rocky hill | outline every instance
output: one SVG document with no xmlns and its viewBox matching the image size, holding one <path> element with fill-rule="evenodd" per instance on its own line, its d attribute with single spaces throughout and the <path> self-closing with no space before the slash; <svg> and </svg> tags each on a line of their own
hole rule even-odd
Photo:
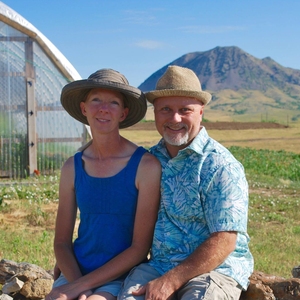
<svg viewBox="0 0 300 300">
<path fill-rule="evenodd" d="M 144 91 L 148 91 L 154 89 L 157 81 L 162 75 L 169 65 L 178 65 L 192 69 L 200 79 L 203 89 L 212 93 L 213 97 L 212 101 L 207 108 L 212 113 L 234 117 L 238 120 L 253 118 L 263 119 L 268 118 L 278 122 L 278 117 L 286 119 L 286 115 L 295 120 L 300 117 L 300 70 L 283 67 L 269 57 L 262 59 L 256 58 L 237 47 L 217 47 L 209 51 L 188 53 L 173 61 L 160 69 L 144 81 L 139 87 Z"/>
</svg>

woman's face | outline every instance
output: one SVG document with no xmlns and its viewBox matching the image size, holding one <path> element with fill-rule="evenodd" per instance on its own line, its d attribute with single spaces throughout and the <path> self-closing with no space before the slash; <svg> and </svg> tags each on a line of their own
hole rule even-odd
<svg viewBox="0 0 300 300">
<path fill-rule="evenodd" d="M 128 108 L 124 108 L 124 96 L 119 92 L 110 90 L 100 89 L 92 89 L 87 96 L 85 102 L 81 102 L 80 105 L 83 115 L 87 117 L 88 122 L 92 129 L 106 131 L 115 129 L 119 129 L 119 123 L 127 117 L 128 113 Z"/>
</svg>

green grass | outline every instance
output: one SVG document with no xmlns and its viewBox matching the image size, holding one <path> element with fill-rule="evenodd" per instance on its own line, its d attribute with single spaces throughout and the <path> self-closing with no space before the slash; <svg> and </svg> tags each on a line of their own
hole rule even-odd
<svg viewBox="0 0 300 300">
<path fill-rule="evenodd" d="M 285 277 L 291 277 L 291 269 L 299 264 L 300 250 L 300 211 L 298 195 L 300 190 L 292 190 L 282 187 L 280 194 L 274 194 L 270 193 L 262 194 L 256 191 L 250 194 L 249 217 L 248 229 L 251 239 L 250 248 L 255 259 L 255 269 L 267 273 Z"/>
<path fill-rule="evenodd" d="M 234 156 L 243 163 L 244 168 L 248 171 L 250 175 L 258 175 L 271 176 L 272 178 L 279 179 L 292 180 L 290 181 L 300 182 L 300 154 L 291 153 L 284 151 L 279 151 L 265 150 L 263 149 L 257 150 L 249 148 L 244 148 L 233 146 L 228 148 Z"/>
<path fill-rule="evenodd" d="M 53 230 L 35 231 L 27 231 L 26 229 L 13 231 L 8 229 L 4 230 L 1 228 L 0 234 L 1 248 L 1 259 L 9 259 L 18 262 L 29 262 L 33 264 L 39 265 L 47 270 L 53 269 L 55 259 L 54 261 L 53 242 L 54 234 Z"/>
<path fill-rule="evenodd" d="M 291 277 L 291 272 L 292 268 L 300 264 L 300 159 L 300 155 L 283 151 L 255 150 L 249 148 L 231 147 L 229 148 L 236 158 L 242 162 L 245 168 L 250 190 L 248 220 L 248 232 L 251 239 L 250 244 L 250 248 L 255 260 L 255 269 L 267 273 L 288 278 Z"/>
<path fill-rule="evenodd" d="M 248 232 L 250 236 L 250 248 L 255 260 L 255 270 L 287 278 L 291 277 L 291 268 L 300 265 L 300 155 L 283 151 L 258 150 L 233 146 L 229 148 L 237 159 L 241 161 L 244 166 L 249 184 L 250 197 L 249 202 L 249 215 Z M 7 186 L 0 186 L 0 258 L 10 259 L 18 262 L 25 261 L 39 265 L 46 269 L 51 269 L 54 263 L 53 246 L 55 213 L 57 205 L 59 176 L 42 176 L 12 183 L 6 182 Z M 8 225 L 7 220 L 9 215 L 13 221 Z"/>
<path fill-rule="evenodd" d="M 4 181 L 0 181 L 0 241 L 1 245 L 0 252 L 0 258 L 13 260 L 17 262 L 28 262 L 36 264 L 46 269 L 52 269 L 55 261 L 53 249 L 54 227 L 57 203 L 58 203 L 58 186 L 59 176 L 46 176 L 34 177 L 14 182 Z"/>
</svg>

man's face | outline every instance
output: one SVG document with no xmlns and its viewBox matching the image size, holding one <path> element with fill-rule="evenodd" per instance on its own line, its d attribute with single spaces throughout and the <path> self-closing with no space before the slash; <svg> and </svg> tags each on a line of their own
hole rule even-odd
<svg viewBox="0 0 300 300">
<path fill-rule="evenodd" d="M 168 97 L 162 97 L 155 99 L 154 106 L 155 121 L 157 129 L 164 139 L 168 147 L 178 147 L 177 151 L 187 146 L 200 131 L 200 124 L 202 120 L 203 109 L 204 107 L 200 101 L 194 98 L 177 96 L 170 96 Z"/>
</svg>

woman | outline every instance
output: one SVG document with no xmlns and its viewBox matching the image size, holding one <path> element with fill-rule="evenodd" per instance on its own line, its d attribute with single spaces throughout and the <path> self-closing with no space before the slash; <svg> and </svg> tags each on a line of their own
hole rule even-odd
<svg viewBox="0 0 300 300">
<path fill-rule="evenodd" d="M 70 115 L 81 122 L 90 126 L 93 139 L 83 151 L 77 153 L 68 159 L 62 168 L 59 192 L 59 205 L 57 215 L 54 248 L 58 267 L 62 275 L 55 281 L 53 289 L 45 300 L 64 299 L 90 299 L 88 300 L 116 299 L 124 278 L 130 269 L 146 259 L 152 240 L 154 225 L 156 220 L 159 200 L 159 191 L 161 171 L 160 163 L 143 148 L 136 145 L 120 135 L 119 128 L 128 127 L 138 122 L 144 117 L 147 108 L 145 95 L 138 89 L 130 86 L 126 78 L 120 73 L 110 69 L 102 69 L 92 74 L 88 79 L 76 81 L 68 84 L 62 89 L 61 102 L 63 106 Z M 80 213 L 80 223 L 77 237 L 73 243 L 74 227 L 78 208 Z"/>
</svg>

